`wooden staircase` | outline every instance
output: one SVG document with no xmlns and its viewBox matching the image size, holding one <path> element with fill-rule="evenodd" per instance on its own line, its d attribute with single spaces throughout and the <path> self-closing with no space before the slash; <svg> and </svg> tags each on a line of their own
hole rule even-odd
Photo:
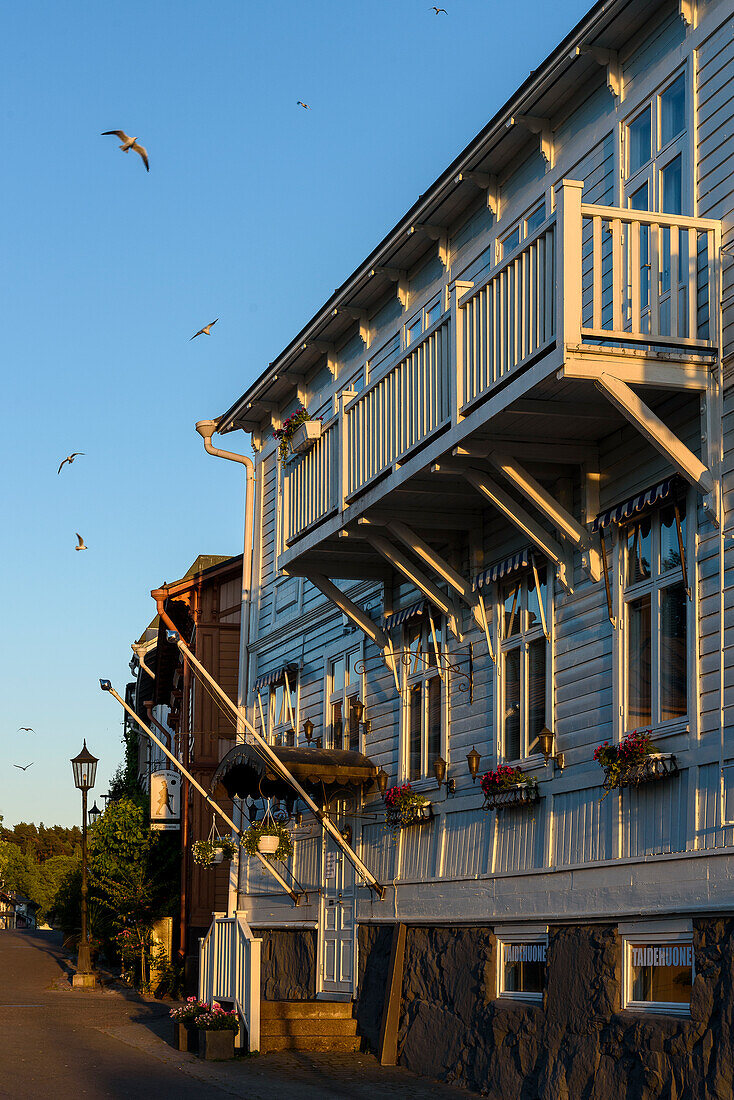
<svg viewBox="0 0 734 1100">
<path fill-rule="evenodd" d="M 353 1017 L 352 1002 L 320 1001 L 263 1001 L 261 1003 L 261 1053 L 284 1051 L 323 1052 L 357 1052 L 360 1047 L 360 1040 L 357 1034 L 357 1022 Z"/>
</svg>

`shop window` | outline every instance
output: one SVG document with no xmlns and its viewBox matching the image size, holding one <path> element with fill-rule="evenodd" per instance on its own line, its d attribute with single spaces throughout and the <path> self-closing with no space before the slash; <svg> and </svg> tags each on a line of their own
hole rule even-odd
<svg viewBox="0 0 734 1100">
<path fill-rule="evenodd" d="M 625 1007 L 630 1009 L 669 1014 L 688 1015 L 690 1011 L 691 992 L 695 973 L 695 962 L 691 934 L 667 935 L 663 933 L 644 934 L 624 936 Z"/>
<path fill-rule="evenodd" d="M 443 650 L 444 628 L 442 619 L 434 620 L 429 613 L 406 625 L 404 637 L 404 660 L 405 682 L 403 693 L 404 776 L 411 781 L 432 776 L 434 759 L 444 755 L 444 714 L 445 696 L 441 672 L 438 666 Z"/>
<path fill-rule="evenodd" d="M 327 747 L 357 751 L 361 750 L 360 724 L 353 704 L 361 700 L 361 676 L 357 671 L 357 667 L 362 658 L 362 648 L 358 647 L 331 659 L 328 663 L 328 697 L 329 701 L 326 725 L 327 733 Z"/>
<path fill-rule="evenodd" d="M 505 761 L 517 761 L 538 753 L 538 736 L 543 727 L 551 725 L 549 710 L 550 684 L 549 609 L 552 603 L 548 598 L 546 567 L 535 567 L 500 586 L 500 604 L 497 615 L 501 631 L 499 677 L 499 689 L 502 756 Z"/>
<path fill-rule="evenodd" d="M 625 730 L 656 727 L 668 722 L 685 720 L 688 714 L 689 616 L 688 581 L 686 570 L 686 502 L 682 499 L 640 518 L 621 529 L 624 610 Z"/>
<path fill-rule="evenodd" d="M 522 935 L 498 939 L 498 996 L 502 998 L 541 1003 L 545 989 L 546 975 L 547 933 L 534 939 Z"/>
</svg>

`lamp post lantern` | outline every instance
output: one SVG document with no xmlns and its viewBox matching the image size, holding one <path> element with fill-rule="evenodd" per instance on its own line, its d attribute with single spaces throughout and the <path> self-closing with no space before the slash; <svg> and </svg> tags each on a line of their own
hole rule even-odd
<svg viewBox="0 0 734 1100">
<path fill-rule="evenodd" d="M 102 815 L 102 811 L 97 805 L 95 800 L 95 802 L 88 812 L 88 822 L 90 826 L 94 826 Z"/>
<path fill-rule="evenodd" d="M 95 980 L 91 967 L 87 921 L 87 824 L 88 820 L 87 807 L 87 798 L 89 790 L 94 786 L 98 759 L 90 753 L 84 740 L 83 749 L 76 757 L 71 759 L 75 785 L 82 793 L 82 874 L 81 897 L 81 936 L 78 954 L 77 972 L 73 977 L 73 986 L 95 986 Z"/>
</svg>

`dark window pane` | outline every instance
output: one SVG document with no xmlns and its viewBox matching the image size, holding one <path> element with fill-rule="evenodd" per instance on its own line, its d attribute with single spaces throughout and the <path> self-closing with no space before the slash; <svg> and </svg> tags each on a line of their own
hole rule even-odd
<svg viewBox="0 0 734 1100">
<path fill-rule="evenodd" d="M 630 946 L 631 958 L 631 1000 L 641 1002 L 690 1003 L 693 972 L 693 945 L 659 945 L 635 944 Z"/>
<path fill-rule="evenodd" d="M 665 572 L 682 568 L 677 527 L 674 508 L 671 506 L 664 509 L 661 513 L 660 529 L 661 549 L 661 558 L 660 571 Z M 681 534 L 685 553 L 686 531 L 685 502 L 680 500 L 678 508 L 681 525 Z"/>
<path fill-rule="evenodd" d="M 651 724 L 651 599 L 649 594 L 628 603 L 628 637 L 627 641 L 628 699 L 627 728 L 630 729 Z"/>
<path fill-rule="evenodd" d="M 683 717 L 687 714 L 687 597 L 683 584 L 678 583 L 661 590 L 661 606 L 660 667 L 661 721 Z"/>
<path fill-rule="evenodd" d="M 629 150 L 629 174 L 632 175 L 651 159 L 651 110 L 649 106 L 628 126 Z"/>
<path fill-rule="evenodd" d="M 520 723 L 520 665 L 521 653 L 519 648 L 510 650 L 505 654 L 504 663 L 504 755 L 506 760 L 514 760 L 519 758 L 521 754 Z"/>
<path fill-rule="evenodd" d="M 650 519 L 646 518 L 631 525 L 627 528 L 627 584 L 631 585 L 650 578 L 651 550 L 651 528 Z"/>
<path fill-rule="evenodd" d="M 349 713 L 349 731 L 348 744 L 344 747 L 354 751 L 359 751 L 360 747 L 360 724 L 354 709 L 350 704 Z"/>
<path fill-rule="evenodd" d="M 527 629 L 529 630 L 542 625 L 543 621 L 540 612 L 538 593 L 536 589 L 535 578 L 535 574 L 533 570 L 528 576 L 527 587 Z M 546 605 L 546 568 L 538 569 L 538 576 L 540 584 L 540 598 L 543 602 L 544 610 Z"/>
<path fill-rule="evenodd" d="M 427 681 L 428 699 L 427 763 L 427 770 L 430 771 L 435 758 L 441 755 L 441 736 L 442 684 L 440 676 L 434 676 Z"/>
<path fill-rule="evenodd" d="M 332 686 L 331 690 L 334 692 L 343 690 L 345 678 L 345 667 L 344 658 L 340 657 L 332 662 Z"/>
<path fill-rule="evenodd" d="M 646 181 L 643 186 L 638 189 L 630 196 L 629 205 L 631 209 L 641 211 L 649 211 L 649 197 L 648 184 Z M 641 243 L 641 262 L 647 263 L 647 256 L 642 257 L 642 240 Z"/>
<path fill-rule="evenodd" d="M 545 985 L 546 946 L 542 944 L 531 944 L 506 944 L 503 949 L 504 955 L 504 992 L 542 993 Z"/>
<path fill-rule="evenodd" d="M 504 637 L 509 637 L 520 633 L 521 591 L 521 581 L 516 583 L 506 586 L 505 590 L 504 605 Z"/>
<path fill-rule="evenodd" d="M 526 228 L 527 236 L 531 236 L 537 228 L 538 229 L 542 225 L 546 218 L 545 208 L 545 204 L 543 203 L 530 214 L 526 221 Z"/>
<path fill-rule="evenodd" d="M 672 214 L 682 214 L 682 171 L 681 156 L 677 155 L 661 172 L 661 184 L 662 212 Z M 667 237 L 669 251 L 669 233 Z"/>
<path fill-rule="evenodd" d="M 342 700 L 335 702 L 332 706 L 332 746 L 338 749 L 342 748 L 343 719 L 342 714 Z"/>
<path fill-rule="evenodd" d="M 409 731 L 408 778 L 412 780 L 421 778 L 421 750 L 422 684 L 415 684 L 410 688 L 409 707 Z"/>
<path fill-rule="evenodd" d="M 660 141 L 661 149 L 685 129 L 685 79 L 682 74 L 660 97 L 660 122 L 661 126 Z"/>
<path fill-rule="evenodd" d="M 537 751 L 538 734 L 546 723 L 546 642 L 544 638 L 530 643 L 528 649 L 528 737 L 527 756 Z"/>
<path fill-rule="evenodd" d="M 518 225 L 503 241 L 502 244 L 502 249 L 503 257 L 507 255 L 516 248 L 518 247 L 520 239 L 520 230 Z"/>
</svg>

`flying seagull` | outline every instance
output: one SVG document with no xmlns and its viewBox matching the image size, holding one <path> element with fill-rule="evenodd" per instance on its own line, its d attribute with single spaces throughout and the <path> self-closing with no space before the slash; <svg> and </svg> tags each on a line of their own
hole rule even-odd
<svg viewBox="0 0 734 1100">
<path fill-rule="evenodd" d="M 438 13 L 443 13 L 447 14 L 449 13 L 445 9 L 434 6 L 433 5 L 433 9 L 436 15 L 440 14 Z"/>
<path fill-rule="evenodd" d="M 313 109 L 309 105 L 304 102 L 298 99 L 297 104 L 298 105 L 300 106 L 304 109 L 309 110 Z"/>
<path fill-rule="evenodd" d="M 121 130 L 103 132 L 101 136 L 107 136 L 114 135 L 118 137 L 122 143 L 119 147 L 123 152 L 127 153 L 131 149 L 140 155 L 145 165 L 147 171 L 149 171 L 149 164 L 147 151 L 143 146 L 138 144 L 136 137 L 131 137 Z"/>
<path fill-rule="evenodd" d="M 198 336 L 202 334 L 211 335 L 211 328 L 218 322 L 218 318 L 204 327 L 195 334 L 191 339 L 192 340 Z"/>
<path fill-rule="evenodd" d="M 31 732 L 35 732 L 32 728 L 28 727 L 19 727 L 19 733 L 20 731 Z"/>
<path fill-rule="evenodd" d="M 75 547 L 75 551 L 86 550 L 87 548 L 81 535 L 77 531 L 76 536 L 78 540 L 78 545 Z"/>
<path fill-rule="evenodd" d="M 23 766 L 15 764 L 13 765 L 14 767 L 24 771 L 24 772 L 30 768 L 34 762 L 32 762 L 25 766 Z"/>
<path fill-rule="evenodd" d="M 60 464 L 58 469 L 57 474 L 60 474 L 61 470 L 66 463 L 71 464 L 74 462 L 75 458 L 81 455 L 82 457 L 85 453 L 83 452 L 74 452 L 65 458 Z"/>
</svg>

